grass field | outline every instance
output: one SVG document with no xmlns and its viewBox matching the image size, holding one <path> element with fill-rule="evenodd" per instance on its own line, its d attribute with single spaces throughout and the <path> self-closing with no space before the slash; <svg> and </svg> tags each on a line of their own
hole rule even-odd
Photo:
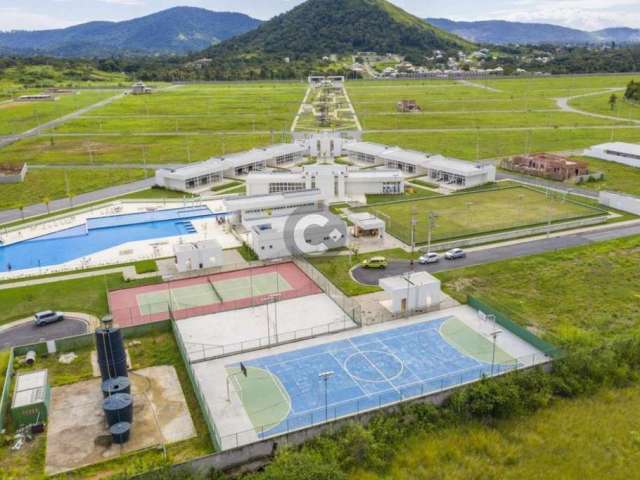
<svg viewBox="0 0 640 480">
<path fill-rule="evenodd" d="M 555 99 L 602 92 L 599 96 L 578 98 L 570 103 L 578 109 L 584 102 L 602 103 L 604 95 L 608 100 L 608 88 L 624 89 L 633 76 L 595 76 L 590 77 L 556 77 L 490 80 L 473 82 L 469 85 L 451 81 L 373 81 L 351 82 L 347 84 L 348 91 L 365 130 L 365 139 L 378 142 L 448 155 L 469 160 L 501 157 L 528 151 L 559 151 L 579 149 L 614 138 L 626 141 L 638 141 L 640 134 L 637 124 L 630 123 L 626 112 L 620 112 L 619 120 L 601 119 L 575 113 L 562 112 Z M 417 114 L 397 114 L 395 104 L 400 99 L 415 99 L 424 111 Z M 585 110 L 601 113 L 598 109 L 585 108 Z"/>
<path fill-rule="evenodd" d="M 640 236 L 597 244 L 479 266 L 449 271 L 438 274 L 446 291 L 458 300 L 465 301 L 468 295 L 474 295 L 507 313 L 515 320 L 543 334 L 550 334 L 561 342 L 594 341 L 610 336 L 627 333 L 640 327 L 640 306 L 637 287 L 640 283 Z"/>
<path fill-rule="evenodd" d="M 65 95 L 59 95 L 57 101 L 31 102 L 13 102 L 0 104 L 0 135 L 7 135 L 21 133 L 42 124 L 103 100 L 116 95 L 120 92 L 116 90 L 81 90 L 77 94 Z"/>
<path fill-rule="evenodd" d="M 602 212 L 591 207 L 566 200 L 560 196 L 524 187 L 511 187 L 492 190 L 429 198 L 407 202 L 403 201 L 379 204 L 354 210 L 359 211 L 367 211 L 387 220 L 387 232 L 406 243 L 411 242 L 411 218 L 415 214 L 418 221 L 416 228 L 416 244 L 426 243 L 428 238 L 428 228 L 427 217 L 431 211 L 438 216 L 432 234 L 432 240 L 436 241 L 548 223 L 596 215 Z"/>
<path fill-rule="evenodd" d="M 611 92 L 603 94 L 573 99 L 569 104 L 573 107 L 582 110 L 603 115 L 619 117 L 627 120 L 631 119 L 640 120 L 640 105 L 625 101 L 623 91 L 615 92 L 618 100 L 612 110 L 609 100 L 611 96 Z"/>
<path fill-rule="evenodd" d="M 120 184 L 136 181 L 145 178 L 144 169 L 70 169 L 66 170 L 50 169 L 46 170 L 40 169 L 34 169 L 27 173 L 24 183 L 0 185 L 0 209 L 9 209 L 44 202 L 44 199 L 53 200 L 64 198 L 68 198 L 67 187 L 68 183 L 70 193 L 75 196 L 84 193 Z"/>
<path fill-rule="evenodd" d="M 381 477 L 361 471 L 352 475 L 349 480 L 418 480 L 437 479 L 464 480 L 473 478 L 487 480 L 529 480 L 545 478 L 626 480 L 632 477 L 633 465 L 637 462 L 640 449 L 640 420 L 628 413 L 640 407 L 640 387 L 619 390 L 605 390 L 592 397 L 573 400 L 563 400 L 531 416 L 515 418 L 492 425 L 472 423 L 431 432 L 409 439 L 393 460 L 388 475 Z"/>
<path fill-rule="evenodd" d="M 606 175 L 602 181 L 581 183 L 580 187 L 599 191 L 604 190 L 610 190 L 624 192 L 636 195 L 640 195 L 640 168 L 633 167 L 613 162 L 584 157 L 575 157 L 579 159 L 587 161 L 589 165 L 589 170 L 597 172 L 602 172 Z"/>
</svg>

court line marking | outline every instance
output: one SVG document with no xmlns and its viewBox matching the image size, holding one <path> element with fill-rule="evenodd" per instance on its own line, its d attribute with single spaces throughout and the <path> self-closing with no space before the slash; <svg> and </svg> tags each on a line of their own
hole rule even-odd
<svg viewBox="0 0 640 480">
<path fill-rule="evenodd" d="M 378 384 L 387 382 L 390 383 L 401 376 L 405 372 L 404 363 L 396 354 L 379 350 L 364 350 L 360 352 L 356 352 L 351 355 L 344 361 L 343 368 L 345 371 L 349 372 L 347 365 L 348 362 L 357 355 L 365 357 L 370 364 L 374 363 L 367 357 L 366 353 L 374 353 L 387 355 L 396 360 L 400 365 L 400 369 L 398 373 L 392 377 L 387 377 L 384 373 L 382 376 L 382 380 L 370 380 L 361 378 L 354 374 L 351 374 L 351 376 L 361 382 Z M 380 370 L 379 373 L 383 373 Z"/>
<path fill-rule="evenodd" d="M 371 366 L 379 373 L 382 378 L 385 378 L 385 376 L 381 370 L 362 352 L 358 346 L 354 344 L 351 338 L 350 337 L 349 342 L 352 346 L 356 348 L 357 352 L 364 356 L 364 357 Z M 398 394 L 402 399 L 402 395 L 399 391 L 394 384 L 387 380 L 386 383 L 388 383 Z M 343 369 L 345 369 L 345 365 L 343 365 Z"/>
</svg>

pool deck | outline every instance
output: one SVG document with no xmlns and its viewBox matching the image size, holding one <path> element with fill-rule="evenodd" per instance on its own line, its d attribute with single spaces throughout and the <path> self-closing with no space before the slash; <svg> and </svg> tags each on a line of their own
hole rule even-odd
<svg viewBox="0 0 640 480">
<path fill-rule="evenodd" d="M 227 398 L 227 367 L 242 362 L 249 362 L 259 359 L 353 338 L 363 335 L 388 331 L 402 327 L 440 319 L 451 316 L 455 316 L 473 330 L 485 334 L 492 331 L 496 327 L 490 322 L 479 318 L 477 311 L 467 306 L 462 306 L 398 321 L 364 327 L 360 329 L 343 332 L 268 349 L 213 360 L 192 365 L 193 371 L 209 407 L 222 443 L 220 446 L 223 450 L 260 441 L 260 436 L 255 430 L 239 396 L 232 387 L 230 401 Z M 549 359 L 540 351 L 509 332 L 504 330 L 497 339 L 496 345 L 513 357 L 520 359 L 521 366 L 529 366 L 545 362 Z"/>
<path fill-rule="evenodd" d="M 213 218 L 190 220 L 197 233 L 124 243 L 91 255 L 60 264 L 38 268 L 15 270 L 11 272 L 0 272 L 0 280 L 22 279 L 32 276 L 75 271 L 105 266 L 109 266 L 149 259 L 172 257 L 174 253 L 173 249 L 175 245 L 185 242 L 195 242 L 214 238 L 219 241 L 223 249 L 237 248 L 242 244 Z M 6 245 L 31 239 L 86 224 L 88 218 L 94 218 L 171 209 L 190 207 L 194 202 L 175 203 L 155 202 L 118 202 L 89 211 L 48 220 L 13 231 L 0 234 L 0 238 Z M 205 205 L 214 213 L 223 211 L 223 206 L 220 200 L 199 202 L 195 205 Z"/>
</svg>

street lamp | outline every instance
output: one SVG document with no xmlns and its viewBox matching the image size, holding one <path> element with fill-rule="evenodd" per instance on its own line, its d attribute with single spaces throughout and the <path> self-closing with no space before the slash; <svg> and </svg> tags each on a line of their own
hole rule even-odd
<svg viewBox="0 0 640 480">
<path fill-rule="evenodd" d="M 496 349 L 496 344 L 497 338 L 502 332 L 502 330 L 498 329 L 494 329 L 490 334 L 493 340 L 492 358 L 491 371 L 491 376 L 495 375 L 494 374 L 495 359 Z"/>
<path fill-rule="evenodd" d="M 328 380 L 335 375 L 333 371 L 331 371 L 320 372 L 319 377 L 324 383 L 324 392 L 325 414 L 325 423 L 328 419 Z"/>
</svg>

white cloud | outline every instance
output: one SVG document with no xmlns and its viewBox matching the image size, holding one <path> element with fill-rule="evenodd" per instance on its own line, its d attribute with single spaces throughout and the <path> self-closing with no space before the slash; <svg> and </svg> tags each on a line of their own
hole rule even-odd
<svg viewBox="0 0 640 480">
<path fill-rule="evenodd" d="M 61 28 L 69 26 L 74 22 L 72 22 L 46 14 L 27 12 L 14 7 L 0 7 L 0 30 L 5 31 L 20 29 L 28 30 Z"/>
<path fill-rule="evenodd" d="M 640 27 L 640 12 L 638 0 L 557 0 L 553 1 L 547 0 L 522 0 L 514 3 L 512 8 L 497 10 L 487 15 L 506 20 L 525 22 L 548 23 L 586 30 L 595 30 L 615 26 Z"/>
</svg>

